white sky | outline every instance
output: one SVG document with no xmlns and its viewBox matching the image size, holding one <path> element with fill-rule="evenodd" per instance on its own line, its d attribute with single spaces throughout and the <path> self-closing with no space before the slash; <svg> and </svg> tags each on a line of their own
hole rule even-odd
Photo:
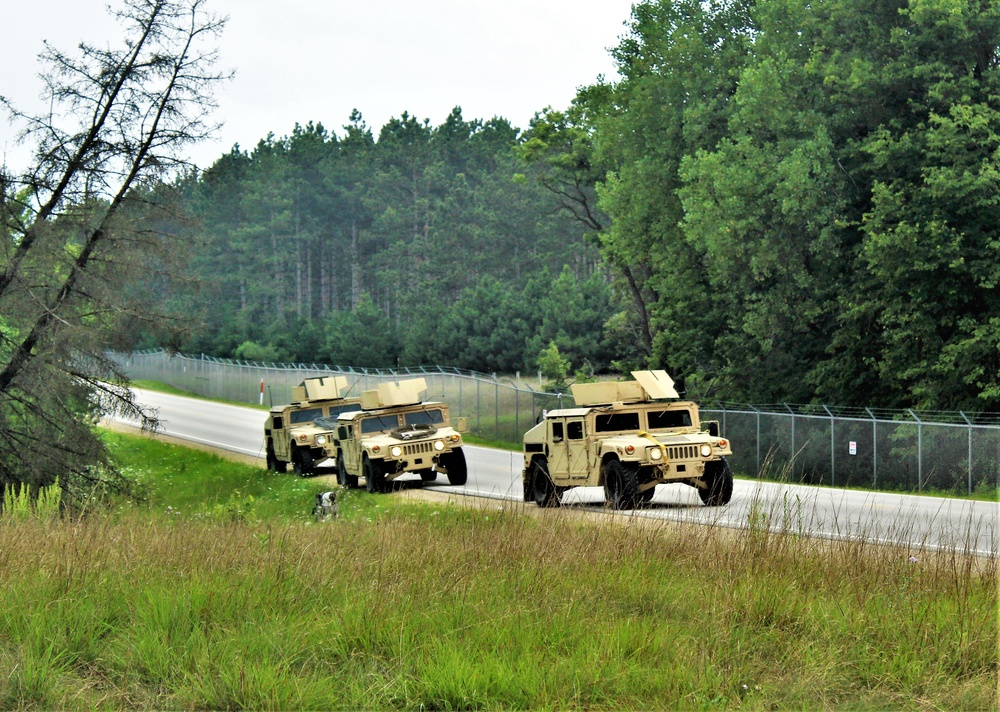
<svg viewBox="0 0 1000 712">
<path fill-rule="evenodd" d="M 439 126 L 454 106 L 461 106 L 465 120 L 503 116 L 523 130 L 535 112 L 549 106 L 566 108 L 580 86 L 592 84 L 601 73 L 611 80 L 617 75 L 608 51 L 626 31 L 632 0 L 221 0 L 210 0 L 207 8 L 230 19 L 220 43 L 221 67 L 237 71 L 233 82 L 219 89 L 217 119 L 225 123 L 218 140 L 193 149 L 189 157 L 204 168 L 236 143 L 248 151 L 270 132 L 280 137 L 291 133 L 295 123 L 319 122 L 340 135 L 352 109 L 358 108 L 375 135 L 388 120 L 404 111 Z M 0 92 L 22 109 L 35 110 L 42 87 L 37 60 L 44 39 L 66 52 L 83 40 L 97 45 L 113 42 L 117 26 L 105 12 L 106 0 L 33 0 L 9 9 L 0 42 Z M 0 118 L 0 160 L 13 169 L 22 168 L 29 155 L 26 148 L 15 145 L 15 133 L 4 116 Z"/>
</svg>

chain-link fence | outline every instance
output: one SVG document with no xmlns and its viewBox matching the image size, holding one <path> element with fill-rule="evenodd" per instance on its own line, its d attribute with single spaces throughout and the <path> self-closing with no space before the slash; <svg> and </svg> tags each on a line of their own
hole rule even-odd
<svg viewBox="0 0 1000 712">
<path fill-rule="evenodd" d="M 1000 419 L 997 414 L 927 413 L 865 409 L 836 409 L 824 406 L 783 405 L 779 407 L 723 406 L 702 409 L 702 417 L 719 419 L 723 432 L 734 442 L 732 461 L 735 470 L 753 473 L 766 469 L 774 476 L 796 482 L 889 490 L 972 492 L 978 488 L 1000 487 Z"/>
<path fill-rule="evenodd" d="M 719 420 L 722 434 L 733 442 L 732 467 L 741 474 L 836 486 L 909 491 L 937 490 L 969 493 L 979 488 L 1000 488 L 1000 414 L 931 413 L 789 405 L 761 406 L 702 404 L 702 418 Z M 115 357 L 132 379 L 156 380 L 203 396 L 236 402 L 271 405 L 288 404 L 292 387 L 313 376 L 346 375 L 351 383 L 349 395 L 356 396 L 382 382 L 421 377 L 427 381 L 428 398 L 449 403 L 453 418 L 467 416 L 472 433 L 499 442 L 520 443 L 523 433 L 538 422 L 543 411 L 575 405 L 571 396 L 537 391 L 519 377 L 503 378 L 460 369 L 436 368 L 364 369 L 330 367 L 322 364 L 263 364 L 203 356 L 193 357 L 155 351 Z"/>
</svg>

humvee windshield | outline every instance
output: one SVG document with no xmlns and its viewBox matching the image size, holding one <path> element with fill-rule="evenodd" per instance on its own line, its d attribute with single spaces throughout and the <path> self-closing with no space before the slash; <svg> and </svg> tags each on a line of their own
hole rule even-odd
<svg viewBox="0 0 1000 712">
<path fill-rule="evenodd" d="M 648 411 L 647 415 L 649 430 L 658 430 L 674 428 L 691 427 L 692 423 L 690 411 L 686 410 L 676 409 L 675 410 L 653 411 Z"/>
<path fill-rule="evenodd" d="M 358 406 L 355 402 L 354 404 L 348 404 L 332 405 L 328 407 L 328 417 L 335 421 L 340 414 L 358 410 Z"/>
<path fill-rule="evenodd" d="M 381 432 L 391 430 L 398 426 L 398 418 L 394 415 L 391 416 L 381 416 L 366 418 L 361 421 L 361 429 L 363 434 Z"/>
<path fill-rule="evenodd" d="M 329 407 L 329 415 L 319 418 L 314 421 L 318 427 L 334 430 L 338 427 L 338 416 L 343 413 L 355 411 L 359 408 L 357 404 L 344 404 Z"/>
<path fill-rule="evenodd" d="M 311 422 L 323 415 L 323 411 L 322 408 L 311 408 L 309 409 L 294 410 L 289 413 L 290 424 L 298 424 Z"/>
<path fill-rule="evenodd" d="M 412 412 L 404 414 L 405 425 L 409 427 L 428 424 L 438 424 L 443 423 L 443 415 L 440 409 Z"/>
<path fill-rule="evenodd" d="M 636 412 L 627 413 L 620 413 L 598 414 L 595 420 L 595 428 L 597 432 L 639 431 L 639 414 Z"/>
</svg>

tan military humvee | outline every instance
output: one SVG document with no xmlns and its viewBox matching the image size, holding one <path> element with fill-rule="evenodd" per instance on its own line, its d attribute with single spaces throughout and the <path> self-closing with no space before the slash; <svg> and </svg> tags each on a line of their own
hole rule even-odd
<svg viewBox="0 0 1000 712">
<path fill-rule="evenodd" d="M 423 402 L 427 390 L 423 378 L 394 383 L 380 384 L 377 390 L 362 392 L 361 408 L 338 416 L 335 442 L 339 483 L 349 487 L 358 487 L 359 477 L 364 477 L 368 492 L 387 492 L 391 487 L 391 481 L 408 471 L 419 475 L 423 481 L 432 483 L 443 470 L 451 485 L 464 485 L 467 480 L 467 467 L 462 447 L 463 443 L 460 431 L 451 427 L 448 406 L 438 402 Z M 459 429 L 464 430 L 464 419 L 460 419 Z"/>
<path fill-rule="evenodd" d="M 540 507 L 559 506 L 562 492 L 576 486 L 604 486 L 607 504 L 616 509 L 630 509 L 651 499 L 657 483 L 680 482 L 697 488 L 702 502 L 708 505 L 724 505 L 731 500 L 734 477 L 724 456 L 732 454 L 729 441 L 718 436 L 717 423 L 712 423 L 714 434 L 703 429 L 697 404 L 679 400 L 671 378 L 663 371 L 642 371 L 632 373 L 637 381 L 572 385 L 572 391 L 577 407 L 552 411 L 523 437 L 524 465 L 522 476 L 524 501 L 534 500 Z"/>
<path fill-rule="evenodd" d="M 342 376 L 307 378 L 300 385 L 292 388 L 292 404 L 272 407 L 264 426 L 267 468 L 282 473 L 290 462 L 296 473 L 305 476 L 312 473 L 316 467 L 329 457 L 326 445 L 332 442 L 333 426 L 321 420 L 331 418 L 335 421 L 338 415 L 347 410 L 357 410 L 361 398 L 342 398 L 341 394 L 348 389 L 348 380 Z"/>
</svg>

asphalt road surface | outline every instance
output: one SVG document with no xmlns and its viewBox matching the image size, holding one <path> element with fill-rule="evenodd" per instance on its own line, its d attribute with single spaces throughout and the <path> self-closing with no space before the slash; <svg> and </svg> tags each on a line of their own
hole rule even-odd
<svg viewBox="0 0 1000 712">
<path fill-rule="evenodd" d="M 765 482 L 737 477 L 731 504 L 721 507 L 703 507 L 694 489 L 682 484 L 659 485 L 651 504 L 630 512 L 608 512 L 608 516 L 622 516 L 665 519 L 739 528 L 751 523 L 810 536 L 903 544 L 914 550 L 956 549 L 982 556 L 997 556 L 1000 539 L 1000 503 L 873 492 Z M 264 459 L 263 427 L 266 411 L 136 389 L 137 401 L 157 411 L 163 434 Z M 521 453 L 466 445 L 469 479 L 464 487 L 452 487 L 443 476 L 425 488 L 464 495 L 521 501 Z M 603 511 L 603 489 L 590 487 L 573 489 L 564 496 L 564 505 Z"/>
</svg>

